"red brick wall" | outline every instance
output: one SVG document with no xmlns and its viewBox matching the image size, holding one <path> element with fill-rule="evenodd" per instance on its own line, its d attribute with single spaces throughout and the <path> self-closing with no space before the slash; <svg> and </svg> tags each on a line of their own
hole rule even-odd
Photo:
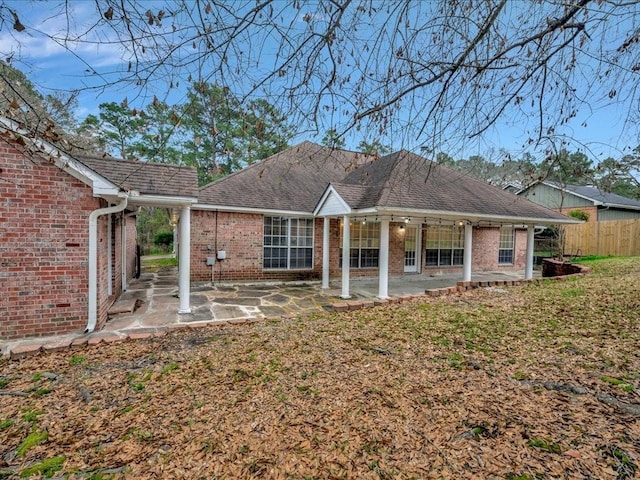
<svg viewBox="0 0 640 480">
<path fill-rule="evenodd" d="M 215 250 L 226 250 L 227 260 L 215 263 L 215 281 L 256 280 L 293 280 L 320 279 L 322 272 L 322 247 L 323 219 L 316 219 L 314 234 L 314 268 L 310 270 L 288 270 L 278 271 L 262 269 L 263 251 L 263 215 L 259 214 L 218 212 L 217 245 L 216 249 L 216 212 L 193 210 L 191 220 L 191 250 L 192 256 L 191 271 L 192 281 L 211 281 L 211 267 L 205 264 L 206 256 L 215 256 Z M 526 230 L 516 230 L 514 265 L 498 265 L 499 228 L 479 228 L 475 227 L 473 231 L 473 270 L 520 270 L 524 268 L 526 248 Z M 405 235 L 400 222 L 390 222 L 389 273 L 392 277 L 404 274 L 404 249 Z M 339 267 L 340 235 L 338 219 L 331 219 L 330 228 L 330 278 L 335 279 L 341 278 L 341 271 Z M 424 240 L 425 236 L 423 231 L 421 246 L 421 272 L 426 274 L 462 272 L 462 267 L 424 267 Z M 355 269 L 351 267 L 350 274 L 352 278 L 372 276 L 378 276 L 378 268 Z"/>
<path fill-rule="evenodd" d="M 88 315 L 88 255 L 89 215 L 93 210 L 108 206 L 104 200 L 94 198 L 90 187 L 61 170 L 47 158 L 28 158 L 16 147 L 0 139 L 0 339 L 8 339 L 52 335 L 84 331 Z M 112 258 L 108 258 L 108 215 L 98 218 L 98 329 L 106 322 L 108 309 L 114 299 L 120 292 L 120 275 L 119 228 L 114 228 L 114 248 Z M 114 266 L 113 276 L 118 279 L 112 298 L 108 294 L 108 265 L 111 260 Z M 128 228 L 135 229 L 135 219 L 132 223 L 128 222 Z M 128 236 L 135 240 L 135 230 Z"/>
<path fill-rule="evenodd" d="M 126 244 L 127 268 L 127 279 L 130 280 L 134 277 L 136 269 L 136 257 L 137 237 L 136 216 L 128 216 L 126 220 L 126 238 L 127 246 Z"/>
<path fill-rule="evenodd" d="M 59 169 L 48 160 L 36 158 L 28 159 L 16 148 L 2 140 L 0 144 L 0 310 L 0 338 L 6 339 L 67 333 L 84 329 L 87 321 L 87 300 L 88 216 L 91 211 L 100 207 L 100 200 L 93 198 L 89 187 Z"/>
</svg>

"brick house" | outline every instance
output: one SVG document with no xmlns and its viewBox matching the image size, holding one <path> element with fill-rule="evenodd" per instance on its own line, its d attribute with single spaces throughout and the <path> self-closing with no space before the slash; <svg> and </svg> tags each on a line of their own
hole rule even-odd
<svg viewBox="0 0 640 480">
<path fill-rule="evenodd" d="M 379 280 L 379 297 L 386 297 L 389 276 L 461 272 L 464 280 L 470 280 L 472 270 L 525 270 L 525 278 L 532 275 L 534 226 L 579 222 L 503 190 L 431 162 L 410 152 L 402 151 L 379 158 L 305 142 L 199 189 L 198 203 L 193 206 L 191 239 L 192 245 L 191 268 L 192 280 L 289 280 L 322 279 L 323 287 L 328 287 L 330 279 L 341 279 L 343 297 L 349 297 L 349 278 L 356 276 L 377 276 Z M 349 261 L 343 264 L 342 255 L 349 251 Z"/>
<path fill-rule="evenodd" d="M 139 205 L 154 205 L 187 209 L 197 198 L 197 179 L 195 170 L 183 167 L 137 163 L 110 158 L 73 158 L 46 142 L 14 134 L 20 129 L 6 119 L 0 119 L 3 127 L 0 137 L 0 312 L 0 339 L 13 339 L 31 336 L 41 336 L 99 329 L 105 323 L 110 305 L 125 288 L 135 272 L 136 242 L 135 211 Z M 188 280 L 188 262 L 184 262 L 183 273 Z M 183 223 L 188 227 L 188 215 Z"/>
</svg>

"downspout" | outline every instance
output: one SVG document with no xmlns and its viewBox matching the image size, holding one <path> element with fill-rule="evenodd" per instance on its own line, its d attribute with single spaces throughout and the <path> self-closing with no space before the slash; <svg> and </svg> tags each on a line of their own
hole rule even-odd
<svg viewBox="0 0 640 480">
<path fill-rule="evenodd" d="M 90 333 L 94 331 L 97 323 L 97 313 L 98 309 L 97 302 L 97 285 L 98 281 L 97 274 L 97 222 L 99 216 L 123 211 L 127 207 L 128 197 L 123 197 L 119 203 L 113 206 L 99 209 L 92 211 L 89 217 L 89 260 L 88 297 L 88 321 L 85 333 Z"/>
</svg>

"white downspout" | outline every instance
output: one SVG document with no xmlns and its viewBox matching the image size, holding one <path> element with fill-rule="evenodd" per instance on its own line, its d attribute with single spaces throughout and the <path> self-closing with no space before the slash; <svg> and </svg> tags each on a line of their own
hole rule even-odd
<svg viewBox="0 0 640 480">
<path fill-rule="evenodd" d="M 89 217 L 89 254 L 88 303 L 88 319 L 87 326 L 85 333 L 93 332 L 97 323 L 97 285 L 98 281 L 97 274 L 97 239 L 98 235 L 97 228 L 97 221 L 99 216 L 107 214 L 115 213 L 125 210 L 129 198 L 123 197 L 119 204 L 109 207 L 99 209 L 92 211 Z"/>
</svg>

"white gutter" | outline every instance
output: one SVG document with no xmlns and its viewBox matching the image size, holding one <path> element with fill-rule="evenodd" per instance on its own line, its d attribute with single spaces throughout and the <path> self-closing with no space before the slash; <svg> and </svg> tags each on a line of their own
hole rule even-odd
<svg viewBox="0 0 640 480">
<path fill-rule="evenodd" d="M 264 209 L 249 207 L 241 207 L 218 205 L 214 205 L 195 203 L 190 207 L 194 210 L 198 210 L 228 212 L 246 213 L 250 213 L 272 215 L 288 216 L 304 218 L 314 218 L 314 213 L 306 211 L 295 211 L 272 209 Z"/>
<path fill-rule="evenodd" d="M 92 211 L 89 217 L 89 267 L 88 290 L 88 318 L 87 327 L 84 333 L 90 333 L 94 331 L 97 323 L 97 314 L 98 310 L 97 293 L 98 282 L 97 273 L 97 239 L 98 235 L 97 226 L 97 221 L 99 216 L 123 211 L 127 206 L 128 200 L 128 196 L 121 199 L 120 203 L 113 206 L 99 209 Z"/>
</svg>

